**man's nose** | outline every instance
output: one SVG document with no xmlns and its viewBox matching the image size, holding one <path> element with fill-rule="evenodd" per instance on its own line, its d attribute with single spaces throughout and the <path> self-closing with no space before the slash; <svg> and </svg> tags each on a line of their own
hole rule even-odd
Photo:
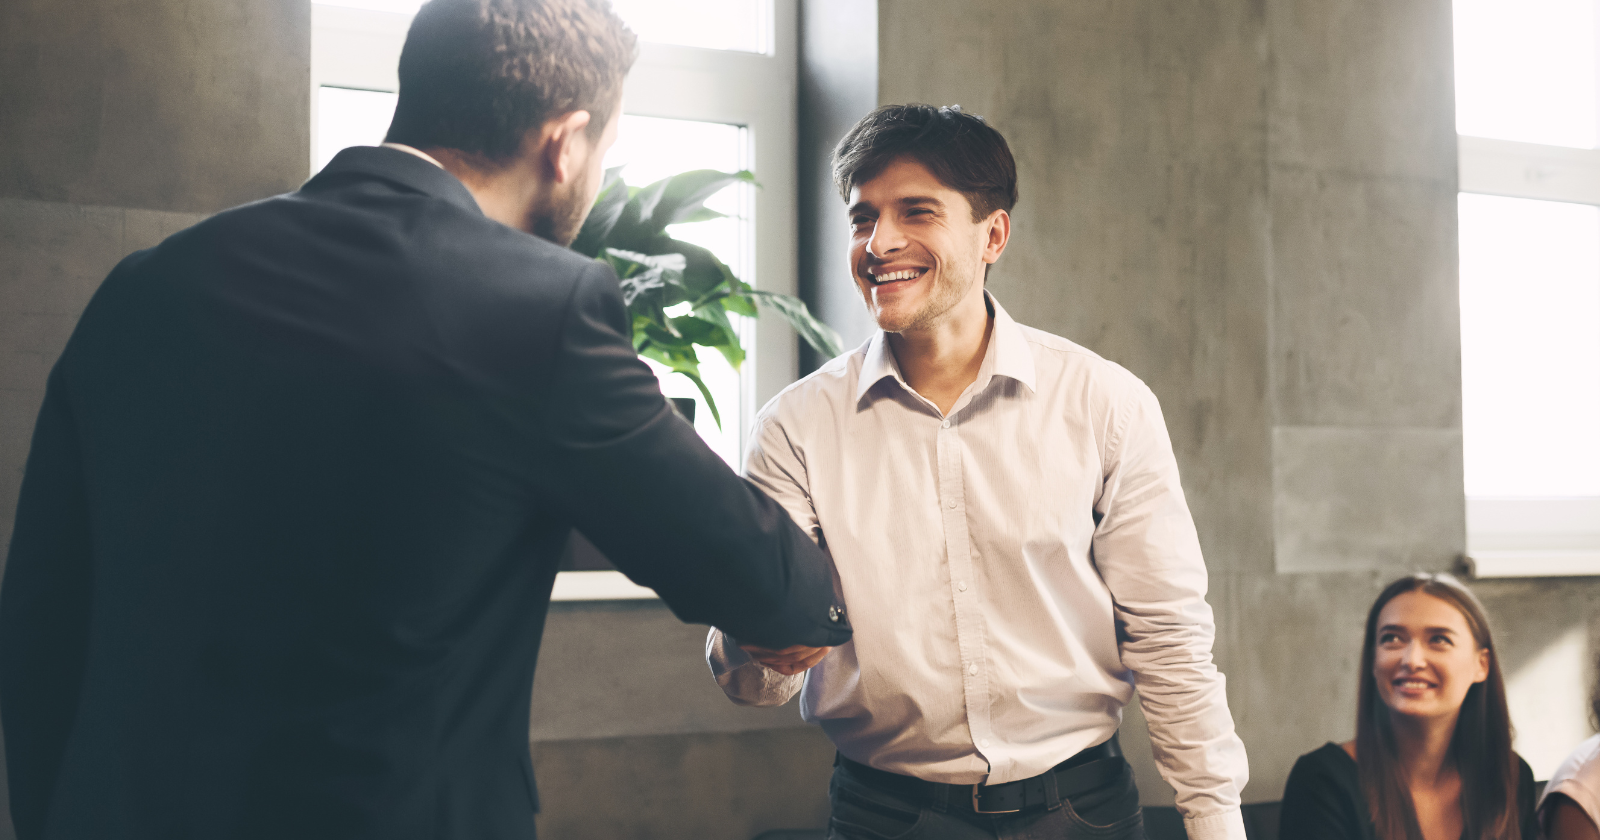
<svg viewBox="0 0 1600 840">
<path fill-rule="evenodd" d="M 905 237 L 896 222 L 892 219 L 880 217 L 874 225 L 873 233 L 867 245 L 868 252 L 879 259 L 884 259 L 905 246 Z"/>
</svg>

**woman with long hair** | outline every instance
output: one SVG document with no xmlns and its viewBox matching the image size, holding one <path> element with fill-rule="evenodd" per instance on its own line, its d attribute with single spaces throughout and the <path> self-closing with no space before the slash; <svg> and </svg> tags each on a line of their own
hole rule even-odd
<svg viewBox="0 0 1600 840">
<path fill-rule="evenodd" d="M 1396 580 L 1384 589 L 1369 611 L 1361 660 L 1356 739 L 1342 744 L 1329 744 L 1298 759 L 1288 779 L 1282 804 L 1280 837 L 1294 840 L 1537 840 L 1532 770 L 1511 750 L 1512 734 L 1504 685 L 1484 611 L 1476 597 L 1451 575 L 1417 574 Z"/>
<path fill-rule="evenodd" d="M 1560 765 L 1547 784 L 1538 811 L 1548 840 L 1600 840 L 1600 733 L 1582 742 Z M 1595 726 L 1600 730 L 1600 661 L 1596 661 L 1596 680 L 1591 699 L 1591 709 Z"/>
</svg>

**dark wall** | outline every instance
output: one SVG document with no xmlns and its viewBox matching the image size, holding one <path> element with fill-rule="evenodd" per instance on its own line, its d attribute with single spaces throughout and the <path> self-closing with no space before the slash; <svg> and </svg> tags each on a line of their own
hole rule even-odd
<svg viewBox="0 0 1600 840">
<path fill-rule="evenodd" d="M 195 2 L 191 0 L 87 0 L 65 3 L 48 0 L 11 0 L 0 6 L 0 145 L 0 196 L 50 202 L 188 212 L 210 212 L 295 187 L 307 177 L 309 161 L 309 4 L 303 0 Z"/>
<path fill-rule="evenodd" d="M 855 347 L 870 335 L 873 326 L 851 280 L 848 264 L 848 232 L 843 202 L 831 183 L 830 156 L 835 145 L 851 126 L 878 105 L 878 9 L 876 0 L 803 0 L 800 5 L 800 44 L 798 146 L 799 191 L 799 294 L 820 317 L 840 332 L 846 350 Z M 825 361 L 802 342 L 801 373 L 809 372 Z"/>
</svg>

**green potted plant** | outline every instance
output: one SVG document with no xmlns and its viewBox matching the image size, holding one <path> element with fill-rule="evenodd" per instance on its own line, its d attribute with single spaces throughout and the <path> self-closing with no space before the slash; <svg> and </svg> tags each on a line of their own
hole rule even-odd
<svg viewBox="0 0 1600 840">
<path fill-rule="evenodd" d="M 729 314 L 756 317 L 759 303 L 780 315 L 817 351 L 829 359 L 841 352 L 839 335 L 811 314 L 797 297 L 753 288 L 736 277 L 731 270 L 706 248 L 673 238 L 666 231 L 668 225 L 707 221 L 726 215 L 703 206 L 708 198 L 733 182 L 755 183 L 750 172 L 726 173 L 713 170 L 695 170 L 668 177 L 644 187 L 630 187 L 622 180 L 620 167 L 608 170 L 592 209 L 571 248 L 612 266 L 620 280 L 624 299 L 632 319 L 633 344 L 639 354 L 689 378 L 697 387 L 720 428 L 720 412 L 700 375 L 697 348 L 715 349 L 737 370 L 745 355 Z"/>
</svg>

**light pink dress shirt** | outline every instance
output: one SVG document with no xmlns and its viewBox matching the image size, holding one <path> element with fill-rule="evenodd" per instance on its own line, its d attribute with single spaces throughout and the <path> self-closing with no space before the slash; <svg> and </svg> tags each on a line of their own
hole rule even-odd
<svg viewBox="0 0 1600 840">
<path fill-rule="evenodd" d="M 1191 838 L 1245 838 L 1239 804 L 1249 770 L 1211 654 L 1214 630 L 1203 560 L 1157 399 L 1132 373 L 1067 340 L 1016 324 L 991 296 L 994 324 L 978 376 L 946 415 L 904 383 L 883 332 L 780 393 L 760 412 L 746 459 L 746 473 L 830 551 L 855 637 L 805 674 L 787 678 L 762 667 L 713 629 L 707 655 L 719 684 L 739 704 L 778 705 L 800 692 L 802 718 L 820 724 L 844 756 L 880 769 L 947 784 L 1002 783 L 1031 777 L 1112 736 L 1137 686 L 1157 762 L 1174 789 Z"/>
</svg>

